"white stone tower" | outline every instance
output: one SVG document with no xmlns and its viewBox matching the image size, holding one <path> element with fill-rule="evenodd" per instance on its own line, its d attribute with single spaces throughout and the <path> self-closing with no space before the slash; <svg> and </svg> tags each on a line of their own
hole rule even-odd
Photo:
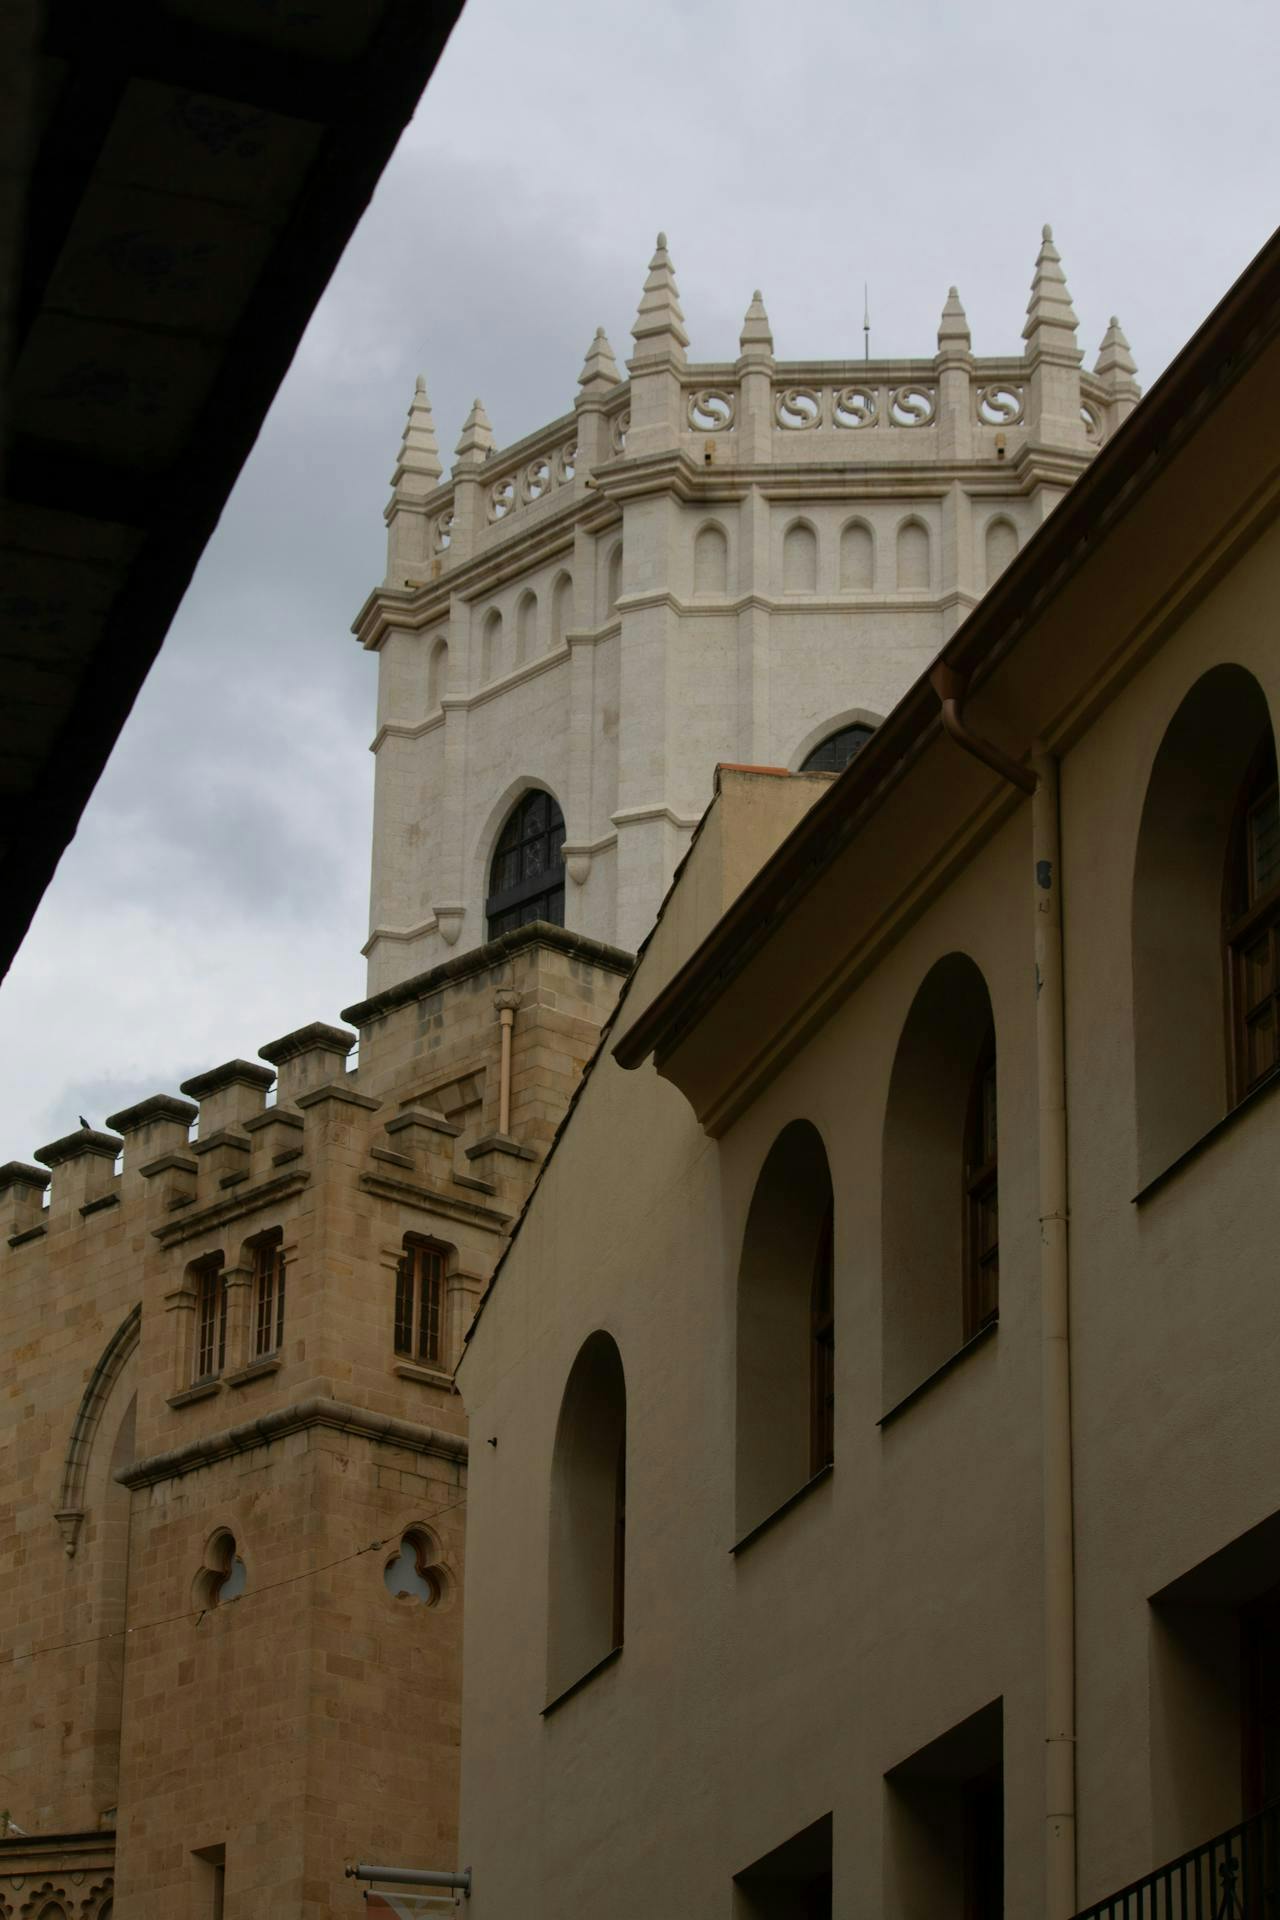
<svg viewBox="0 0 1280 1920">
<path fill-rule="evenodd" d="M 779 361 L 761 294 L 749 302 L 736 360 L 691 366 L 671 257 L 660 234 L 634 326 L 626 381 L 602 329 L 590 343 L 573 410 L 500 453 L 479 399 L 466 420 L 450 481 L 444 484 L 425 383 L 418 380 L 392 485 L 387 578 L 362 608 L 354 631 L 380 657 L 369 967 L 371 993 L 403 980 L 535 913 L 627 950 L 642 940 L 723 761 L 798 768 L 835 732 L 880 720 L 1131 409 L 1139 393 L 1126 340 L 1113 318 L 1092 374 L 1085 373 L 1060 257 L 1045 227 L 1018 357 L 976 358 L 957 289 L 949 290 L 932 360 Z"/>
</svg>

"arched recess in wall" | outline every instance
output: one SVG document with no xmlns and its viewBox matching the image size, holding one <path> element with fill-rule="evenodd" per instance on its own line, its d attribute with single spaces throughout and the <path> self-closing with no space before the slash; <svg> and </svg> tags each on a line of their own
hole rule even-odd
<svg viewBox="0 0 1280 1920">
<path fill-rule="evenodd" d="M 809 1121 L 797 1119 L 775 1140 L 758 1177 L 747 1220 L 738 1273 L 736 1324 L 735 1512 L 739 1538 L 768 1516 L 829 1461 L 834 1386 L 833 1239 L 833 1191 L 827 1156 L 821 1136 Z"/>
<path fill-rule="evenodd" d="M 786 593 L 816 592 L 818 567 L 817 538 L 813 528 L 805 521 L 796 521 L 786 529 L 783 541 L 782 586 Z"/>
<path fill-rule="evenodd" d="M 131 1549 L 131 1494 L 116 1477 L 136 1460 L 136 1393 L 130 1393 L 112 1433 L 109 1414 L 104 1424 L 104 1442 L 110 1433 L 110 1454 L 104 1453 L 103 1470 L 90 1476 L 89 1505 L 92 1544 L 86 1548 L 95 1596 L 96 1662 L 92 1663 L 92 1728 L 85 1729 L 92 1758 L 91 1789 L 95 1806 L 102 1811 L 118 1802 L 125 1663 L 125 1637 Z M 130 1381 L 121 1380 L 121 1394 Z"/>
<path fill-rule="evenodd" d="M 875 554 L 873 530 L 864 522 L 856 520 L 847 524 L 842 531 L 840 543 L 840 586 L 843 591 L 867 592 L 873 590 Z"/>
<path fill-rule="evenodd" d="M 921 521 L 913 518 L 903 522 L 899 528 L 897 538 L 897 587 L 904 591 L 928 591 L 931 583 L 930 537 L 927 529 Z"/>
<path fill-rule="evenodd" d="M 569 574 L 562 573 L 557 576 L 552 589 L 551 610 L 551 631 L 552 645 L 557 648 L 564 645 L 567 635 L 573 624 L 573 583 Z"/>
<path fill-rule="evenodd" d="M 1171 719 L 1154 759 L 1141 816 L 1134 868 L 1132 927 L 1135 1081 L 1139 1185 L 1161 1172 L 1277 1066 L 1276 954 L 1280 939 L 1280 831 L 1276 809 L 1275 741 L 1267 701 L 1255 677 L 1239 665 L 1220 665 L 1194 683 Z"/>
<path fill-rule="evenodd" d="M 966 954 L 954 952 L 937 961 L 919 987 L 900 1036 L 891 1076 L 884 1126 L 882 1166 L 882 1379 L 885 1410 L 895 1405 L 995 1317 L 992 1303 L 998 1275 L 998 1243 L 991 1237 L 996 1219 L 995 1032 L 990 995 L 981 971 Z M 989 1162 L 978 1158 L 977 1133 L 984 1128 L 991 1148 Z"/>
<path fill-rule="evenodd" d="M 536 595 L 530 591 L 525 593 L 519 601 L 516 614 L 516 663 L 521 664 L 534 658 L 537 652 L 537 623 L 538 605 Z"/>
<path fill-rule="evenodd" d="M 694 540 L 694 595 L 724 595 L 728 589 L 728 542 L 723 530 L 716 522 L 708 522 L 699 528 Z"/>
<path fill-rule="evenodd" d="M 1016 556 L 1019 544 L 1016 530 L 1013 524 L 1007 517 L 1000 515 L 988 521 L 985 537 L 985 583 L 989 588 Z"/>
<path fill-rule="evenodd" d="M 447 638 L 439 635 L 432 644 L 428 660 L 427 706 L 430 713 L 439 708 L 448 686 L 448 672 L 449 650 Z"/>
<path fill-rule="evenodd" d="M 626 1460 L 626 1387 L 621 1355 L 611 1335 L 598 1330 L 586 1340 L 575 1359 L 564 1393 L 555 1437 L 551 1475 L 548 1613 L 548 1699 L 554 1699 L 622 1643 L 624 1623 Z"/>
<path fill-rule="evenodd" d="M 86 1385 L 72 1425 L 64 1457 L 57 1513 L 66 1552 L 73 1557 L 85 1508 L 85 1490 L 90 1461 L 105 1408 L 125 1368 L 139 1345 L 142 1306 L 138 1303 L 126 1315 L 106 1345 Z"/>
<path fill-rule="evenodd" d="M 622 542 L 618 541 L 612 548 L 606 566 L 606 619 L 611 617 L 616 611 L 622 594 L 622 565 L 623 555 Z"/>
<path fill-rule="evenodd" d="M 482 629 L 481 656 L 481 684 L 485 686 L 504 672 L 503 622 L 501 612 L 497 609 L 492 609 L 485 618 Z"/>
</svg>

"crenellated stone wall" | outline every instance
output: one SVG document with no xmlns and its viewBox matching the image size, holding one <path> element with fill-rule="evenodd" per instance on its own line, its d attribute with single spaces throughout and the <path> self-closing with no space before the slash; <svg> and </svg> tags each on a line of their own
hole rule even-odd
<svg viewBox="0 0 1280 1920">
<path fill-rule="evenodd" d="M 368 983 L 374 992 L 484 939 L 488 869 L 502 824 L 526 788 L 545 787 L 565 816 L 566 924 L 632 950 L 640 943 L 711 791 L 717 762 L 796 767 L 839 724 L 882 719 L 1136 403 L 1133 359 L 1114 320 L 1092 371 L 1085 371 L 1059 254 L 1045 228 L 1019 354 L 976 356 L 956 289 L 946 299 L 933 359 L 780 360 L 761 295 L 752 297 L 734 360 L 693 365 L 665 236 L 650 263 L 624 379 L 602 330 L 591 341 L 573 410 L 502 451 L 479 399 L 467 418 L 450 478 L 444 479 L 424 382 L 415 390 L 388 505 L 388 572 L 356 621 L 357 637 L 380 656 Z"/>
<path fill-rule="evenodd" d="M 224 1873 L 227 1912 L 327 1916 L 348 1904 L 347 1862 L 387 1854 L 455 1864 L 466 1432 L 451 1372 L 474 1307 L 614 1001 L 630 957 L 555 928 L 527 927 L 345 1012 L 351 1027 L 314 1023 L 162 1093 L 0 1168 L 0 1269 L 8 1332 L 0 1519 L 0 1612 L 5 1794 L 14 1821 L 47 1842 L 113 1830 L 120 1911 L 149 1920 L 212 1901 L 212 1877 Z M 443 1263 L 438 1352 L 396 1351 L 397 1280 L 408 1234 L 438 1250 Z M 411 1536 L 424 1592 L 396 1598 L 383 1576 Z M 284 1287 L 284 1314 L 261 1317 L 265 1272 Z"/>
</svg>

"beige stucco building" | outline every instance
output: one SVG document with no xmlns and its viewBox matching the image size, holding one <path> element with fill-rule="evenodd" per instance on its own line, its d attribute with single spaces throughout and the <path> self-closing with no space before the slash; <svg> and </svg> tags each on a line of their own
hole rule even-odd
<svg viewBox="0 0 1280 1920">
<path fill-rule="evenodd" d="M 468 1521 L 462 1835 L 476 1920 L 574 1913 L 802 1916 L 1262 1914 L 1274 1900 L 1280 1760 L 1280 1436 L 1275 1195 L 1280 1129 L 1277 1005 L 1280 877 L 1274 730 L 1280 715 L 1280 466 L 1280 243 L 1271 244 L 840 778 L 727 770 L 473 1325 L 458 1374 L 475 1444 Z M 1140 1897 L 1095 1906 L 1153 1873 Z"/>
</svg>

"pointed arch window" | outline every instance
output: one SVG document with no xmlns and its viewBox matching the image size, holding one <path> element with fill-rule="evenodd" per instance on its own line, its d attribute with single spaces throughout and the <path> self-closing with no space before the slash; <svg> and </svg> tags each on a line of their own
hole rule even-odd
<svg viewBox="0 0 1280 1920">
<path fill-rule="evenodd" d="M 845 769 L 872 737 L 874 729 L 869 725 L 855 723 L 833 732 L 807 755 L 801 764 L 801 771 L 839 773 Z"/>
<path fill-rule="evenodd" d="M 1232 829 L 1225 889 L 1225 934 L 1228 992 L 1233 1040 L 1235 1095 L 1241 1099 L 1280 1065 L 1280 806 L 1275 745 L 1269 729 L 1241 788 Z"/>
<path fill-rule="evenodd" d="M 489 939 L 535 921 L 545 921 L 561 927 L 564 923 L 565 882 L 562 852 L 566 829 L 561 810 L 550 794 L 538 788 L 525 794 L 509 816 L 500 835 L 491 866 L 486 911 Z"/>
</svg>

